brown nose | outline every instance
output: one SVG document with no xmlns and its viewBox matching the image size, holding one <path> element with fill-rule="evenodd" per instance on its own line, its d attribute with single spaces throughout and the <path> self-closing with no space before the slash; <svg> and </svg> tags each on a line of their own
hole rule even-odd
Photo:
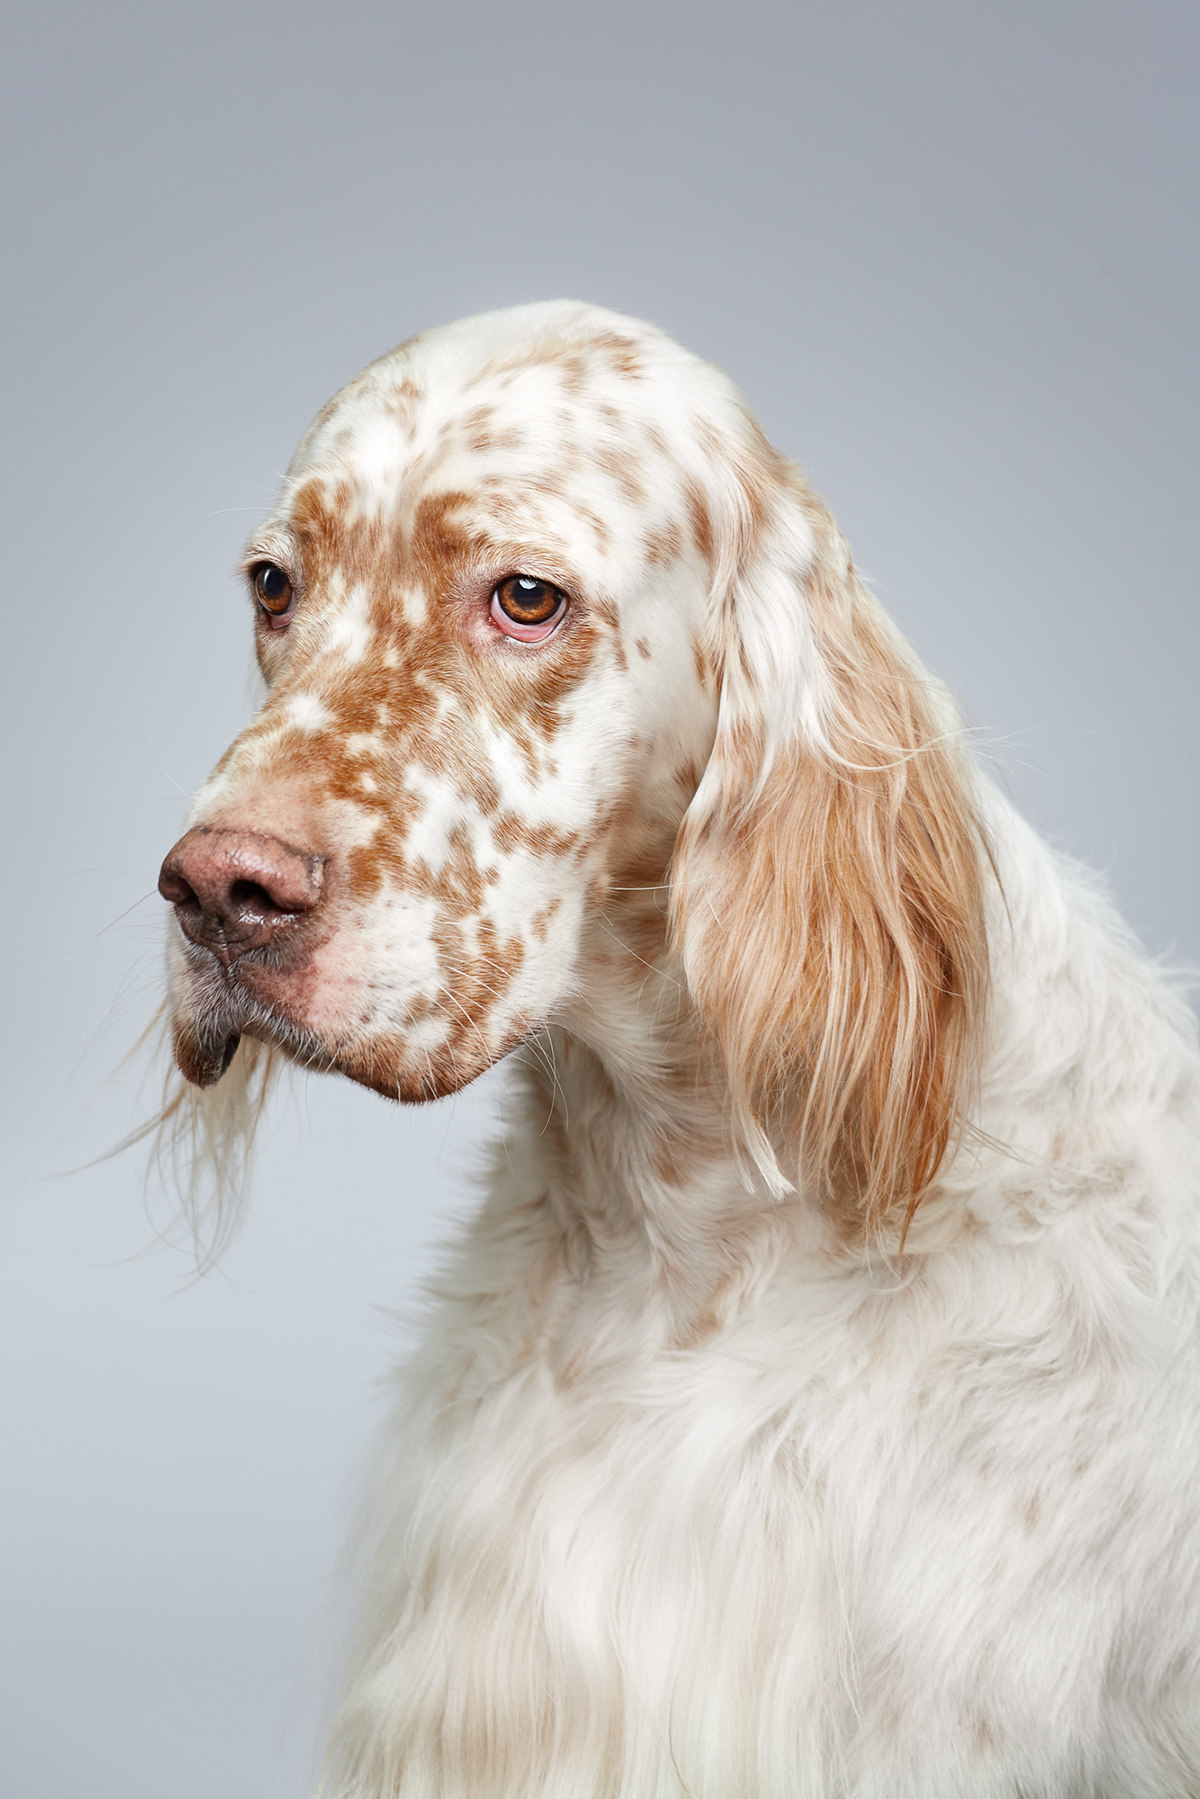
<svg viewBox="0 0 1200 1799">
<path fill-rule="evenodd" d="M 189 831 L 165 857 L 158 881 L 159 891 L 175 908 L 181 929 L 191 941 L 212 951 L 227 969 L 237 957 L 249 950 L 263 948 L 300 923 L 319 904 L 323 878 L 323 857 L 294 849 L 272 837 L 243 831 L 200 828 Z"/>
</svg>

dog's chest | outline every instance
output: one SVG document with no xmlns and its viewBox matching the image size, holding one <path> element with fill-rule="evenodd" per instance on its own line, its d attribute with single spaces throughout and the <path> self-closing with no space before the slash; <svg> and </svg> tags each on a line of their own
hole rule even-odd
<svg viewBox="0 0 1200 1799">
<path fill-rule="evenodd" d="M 481 1751 L 470 1743 L 487 1717 L 486 1766 L 510 1772 L 518 1791 L 625 1792 L 674 1793 L 666 1744 L 678 1731 L 693 1756 L 741 1789 L 749 1773 L 729 1763 L 749 1714 L 779 1716 L 752 1734 L 773 1740 L 810 1729 L 827 1736 L 824 1671 L 838 1660 L 837 1558 L 830 1553 L 830 1473 L 815 1462 L 793 1415 L 761 1371 L 711 1347 L 582 1370 L 563 1383 L 543 1364 L 528 1366 L 429 1426 L 407 1534 L 408 1571 L 399 1631 L 412 1767 L 420 1765 L 416 1744 L 425 1743 L 434 1770 L 465 1769 Z"/>
<path fill-rule="evenodd" d="M 772 1793 L 779 1770 L 809 1770 L 815 1785 L 865 1741 L 879 1764 L 927 1766 L 930 1736 L 943 1732 L 948 1782 L 1006 1769 L 1006 1740 L 1051 1729 L 1050 1710 L 1082 1716 L 1111 1677 L 1115 1642 L 1195 1634 L 1196 1604 L 1161 1558 L 1192 1471 L 1164 1465 L 1162 1403 L 1106 1357 L 1071 1365 L 1056 1342 L 1011 1332 L 1007 1342 L 952 1330 L 927 1295 L 873 1300 L 850 1284 L 801 1284 L 688 1349 L 645 1346 L 568 1366 L 529 1351 L 529 1319 L 461 1309 L 441 1356 L 424 1362 L 408 1441 L 410 1488 L 389 1653 L 389 1690 L 402 1696 L 409 1767 L 507 1769 L 527 1792 Z M 1051 1644 L 1059 1670 L 1051 1700 L 1044 1673 Z M 523 1351 L 506 1369 L 503 1338 Z"/>
</svg>

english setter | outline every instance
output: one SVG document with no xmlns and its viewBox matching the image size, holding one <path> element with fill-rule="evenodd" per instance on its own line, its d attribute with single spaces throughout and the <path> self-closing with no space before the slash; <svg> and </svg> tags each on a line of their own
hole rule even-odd
<svg viewBox="0 0 1200 1799">
<path fill-rule="evenodd" d="M 1136 948 L 1092 880 L 1038 840 L 970 761 L 951 705 L 865 591 L 828 511 L 762 435 L 728 378 L 647 326 L 591 307 L 556 302 L 487 315 L 420 336 L 369 367 L 318 414 L 244 563 L 267 698 L 202 791 L 160 878 L 177 920 L 169 947 L 175 1056 L 201 1107 L 244 1092 L 273 1051 L 409 1102 L 452 1093 L 515 1049 L 507 1125 L 481 1208 L 451 1254 L 392 1426 L 378 1489 L 364 1621 L 329 1757 L 337 1799 L 1185 1799 L 1200 1795 L 1200 1218 L 1197 1207 L 1200 1068 L 1187 1009 Z"/>
</svg>

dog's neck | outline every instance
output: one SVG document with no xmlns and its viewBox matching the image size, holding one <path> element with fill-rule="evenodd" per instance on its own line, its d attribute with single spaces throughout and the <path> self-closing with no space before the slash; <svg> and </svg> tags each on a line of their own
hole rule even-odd
<svg viewBox="0 0 1200 1799">
<path fill-rule="evenodd" d="M 791 1256 L 811 1267 L 893 1259 L 900 1251 L 919 1256 L 957 1240 L 979 1209 L 980 1169 L 989 1163 L 996 1211 L 1008 1210 L 1007 1192 L 1024 1165 L 1004 1148 L 1012 1132 L 1006 1108 L 1005 1067 L 1027 1082 L 1046 1052 L 1027 1024 L 1016 1041 L 1009 1016 L 992 1019 L 1004 1053 L 986 1078 L 992 1101 L 983 1136 L 968 1130 L 961 1155 L 952 1151 L 907 1231 L 898 1217 L 888 1235 L 865 1240 L 860 1215 L 802 1191 L 780 1198 L 772 1194 L 732 1137 L 725 1070 L 694 1006 L 679 960 L 668 942 L 666 888 L 612 895 L 587 932 L 580 961 L 584 982 L 573 1001 L 526 1053 L 529 1100 L 520 1129 L 573 1247 L 573 1260 L 595 1280 L 610 1266 L 680 1294 L 683 1312 L 699 1315 L 718 1292 L 760 1278 L 770 1259 Z M 1023 905 L 1023 864 L 1036 857 L 1038 892 L 1052 891 L 1063 878 L 1048 851 L 989 789 L 989 836 L 1006 868 L 1005 898 L 993 893 L 995 949 L 1004 962 L 1004 983 L 1053 981 L 1064 950 L 1056 933 Z M 1087 945 L 1072 943 L 1071 957 L 1088 957 Z M 1082 1035 L 1089 1027 L 1082 1017 L 1072 1022 Z"/>
<path fill-rule="evenodd" d="M 606 915 L 586 945 L 587 986 L 521 1056 L 526 1097 L 517 1134 L 559 1220 L 573 1277 L 592 1294 L 588 1309 L 637 1318 L 656 1336 L 687 1343 L 717 1327 L 752 1286 L 758 1287 L 797 1232 L 823 1240 L 828 1227 L 797 1199 L 780 1201 L 767 1192 L 731 1141 L 723 1073 L 703 1030 L 668 942 L 662 892 Z"/>
</svg>

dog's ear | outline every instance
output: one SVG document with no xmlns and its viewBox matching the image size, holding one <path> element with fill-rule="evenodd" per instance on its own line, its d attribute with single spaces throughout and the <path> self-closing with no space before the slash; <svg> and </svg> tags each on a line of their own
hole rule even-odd
<svg viewBox="0 0 1200 1799">
<path fill-rule="evenodd" d="M 672 931 L 699 1014 L 725 1059 L 739 1138 L 777 1193 L 797 1177 L 868 1232 L 898 1217 L 906 1223 L 942 1163 L 971 1080 L 986 985 L 982 842 L 972 805 L 972 777 L 949 700 L 922 670 L 854 572 L 845 545 L 828 515 L 787 467 L 772 471 L 736 573 L 714 601 L 712 654 L 722 683 L 717 732 L 709 763 L 681 828 L 672 868 Z"/>
</svg>

